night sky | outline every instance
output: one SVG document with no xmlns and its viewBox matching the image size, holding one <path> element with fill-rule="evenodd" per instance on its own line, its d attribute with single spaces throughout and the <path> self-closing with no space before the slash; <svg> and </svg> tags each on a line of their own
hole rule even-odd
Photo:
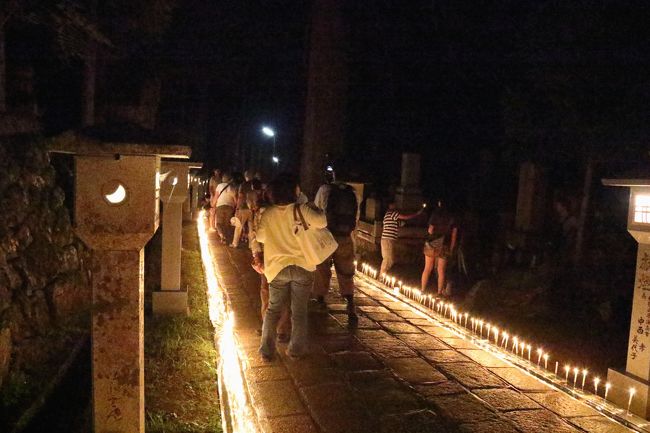
<svg viewBox="0 0 650 433">
<path fill-rule="evenodd" d="M 346 177 L 369 180 L 383 189 L 398 182 L 401 151 L 419 151 L 423 157 L 423 185 L 430 196 L 453 196 L 466 205 L 477 182 L 499 186 L 511 196 L 516 189 L 517 164 L 526 160 L 540 162 L 549 170 L 554 188 L 578 189 L 587 157 L 599 160 L 599 174 L 608 174 L 647 161 L 646 142 L 650 86 L 648 5 L 640 1 L 533 1 L 385 0 L 372 2 L 343 1 L 343 15 L 347 25 L 346 58 L 349 84 L 346 96 L 345 154 L 335 156 L 346 165 Z M 161 37 L 128 46 L 127 60 L 102 72 L 99 98 L 124 100 L 149 74 L 160 74 L 163 83 L 159 119 L 162 126 L 191 128 L 198 138 L 190 142 L 197 156 L 209 165 L 242 169 L 269 154 L 273 142 L 259 131 L 266 124 L 277 130 L 277 147 L 285 169 L 297 170 L 302 141 L 307 87 L 311 1 L 280 0 L 271 2 L 142 0 L 142 4 L 172 4 L 169 22 Z M 52 36 L 31 22 L 11 25 L 8 35 L 8 63 L 15 65 L 35 63 L 39 108 L 49 134 L 79 125 L 80 59 L 61 57 L 53 47 Z M 110 9 L 102 15 L 104 27 L 114 39 L 126 38 L 129 20 Z"/>
</svg>

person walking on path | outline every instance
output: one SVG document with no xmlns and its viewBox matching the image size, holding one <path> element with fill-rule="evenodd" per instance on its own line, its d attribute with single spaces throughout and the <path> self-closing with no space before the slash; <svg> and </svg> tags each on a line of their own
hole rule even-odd
<svg viewBox="0 0 650 433">
<path fill-rule="evenodd" d="M 221 182 L 222 177 L 222 173 L 220 169 L 216 168 L 213 170 L 213 174 L 210 178 L 208 183 L 209 201 L 209 226 L 211 230 L 216 230 L 216 215 L 217 191 L 217 187 Z"/>
<path fill-rule="evenodd" d="M 381 247 L 382 261 L 380 269 L 380 274 L 385 274 L 391 269 L 395 262 L 394 250 L 394 246 L 398 236 L 399 226 L 399 222 L 413 219 L 421 215 L 425 208 L 420 209 L 418 212 L 410 214 L 402 214 L 397 210 L 395 201 L 388 204 L 388 210 L 384 216 L 381 240 Z"/>
<path fill-rule="evenodd" d="M 252 179 L 251 191 L 247 193 L 246 199 L 248 203 L 248 207 L 252 211 L 251 224 L 252 228 L 249 234 L 249 245 L 252 255 L 252 266 L 254 270 L 260 274 L 260 288 L 261 318 L 264 319 L 269 303 L 269 284 L 264 272 L 264 257 L 263 244 L 257 241 L 256 234 L 261 220 L 261 216 L 269 203 L 263 197 L 264 194 L 261 188 L 261 182 L 257 179 Z M 288 305 L 285 305 L 280 316 L 277 326 L 277 330 L 278 340 L 282 342 L 289 341 L 291 325 Z"/>
<path fill-rule="evenodd" d="M 449 259 L 456 250 L 458 231 L 455 219 L 441 201 L 438 201 L 437 207 L 432 213 L 428 222 L 427 239 L 424 245 L 423 251 L 425 259 L 425 264 L 421 279 L 421 288 L 422 292 L 426 291 L 430 275 L 436 264 L 437 276 L 437 294 L 440 296 L 446 296 L 446 268 Z"/>
<path fill-rule="evenodd" d="M 308 305 L 315 267 L 306 261 L 295 231 L 294 207 L 298 205 L 307 224 L 315 229 L 327 227 L 327 221 L 324 213 L 318 209 L 307 204 L 297 205 L 295 203 L 299 187 L 290 176 L 279 175 L 269 186 L 269 196 L 272 206 L 268 207 L 262 215 L 255 239 L 264 244 L 264 273 L 269 282 L 269 304 L 265 314 L 259 351 L 264 360 L 270 360 L 274 357 L 276 341 L 276 328 L 284 306 L 290 299 L 291 309 L 292 330 L 287 352 L 288 357 L 300 358 L 308 353 L 307 329 L 308 323 Z"/>
<path fill-rule="evenodd" d="M 354 259 L 354 244 L 352 238 L 352 233 L 355 229 L 358 206 L 356 195 L 353 188 L 347 184 L 334 182 L 333 172 L 328 172 L 327 182 L 320 187 L 316 195 L 315 204 L 326 212 L 327 220 L 327 226 L 338 244 L 336 251 L 331 256 L 318 266 L 314 278 L 313 294 L 316 298 L 317 308 L 322 311 L 327 311 L 325 296 L 329 290 L 332 273 L 330 267 L 334 264 L 341 296 L 346 299 L 347 307 L 348 323 L 352 325 L 356 324 L 358 319 L 354 302 L 354 276 L 355 272 Z"/>
<path fill-rule="evenodd" d="M 244 182 L 238 187 L 237 202 L 235 214 L 240 223 L 235 226 L 233 241 L 230 247 L 237 248 L 241 240 L 241 238 L 245 228 L 248 228 L 248 233 L 250 234 L 252 227 L 252 212 L 248 203 L 247 197 L 252 191 L 252 186 L 253 176 L 251 170 L 244 171 Z"/>
<path fill-rule="evenodd" d="M 228 244 L 232 237 L 233 230 L 230 221 L 233 216 L 236 205 L 236 199 L 237 189 L 233 181 L 233 176 L 229 173 L 224 173 L 222 177 L 222 182 L 217 186 L 216 191 L 217 198 L 216 203 L 216 224 L 218 233 L 223 244 Z"/>
</svg>

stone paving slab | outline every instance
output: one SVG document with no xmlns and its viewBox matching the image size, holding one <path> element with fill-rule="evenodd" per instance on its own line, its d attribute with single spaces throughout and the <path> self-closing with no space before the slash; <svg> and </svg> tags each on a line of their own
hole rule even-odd
<svg viewBox="0 0 650 433">
<path fill-rule="evenodd" d="M 524 433 L 538 433 L 542 432 L 557 433 L 577 433 L 580 431 L 569 424 L 556 415 L 547 410 L 527 410 L 525 411 L 519 411 L 507 412 L 505 415 L 513 421 L 517 427 Z"/>
<path fill-rule="evenodd" d="M 541 406 L 531 399 L 524 395 L 512 389 L 506 388 L 500 388 L 498 389 L 483 389 L 475 390 L 474 393 L 480 398 L 496 409 L 502 411 L 506 411 L 528 409 L 541 409 Z"/>
<path fill-rule="evenodd" d="M 535 378 L 514 367 L 507 368 L 489 368 L 492 372 L 521 391 L 549 391 L 551 388 Z"/>
<path fill-rule="evenodd" d="M 261 327 L 259 312 L 259 278 L 250 266 L 250 254 L 244 249 L 235 250 L 214 244 L 212 250 L 220 282 L 231 302 L 249 391 L 262 431 L 276 433 L 292 432 L 343 433 L 369 432 L 506 433 L 605 433 L 621 433 L 629 430 L 606 418 L 587 406 L 551 389 L 536 379 L 411 309 L 407 304 L 394 301 L 392 297 L 360 281 L 357 302 L 360 320 L 357 327 L 348 327 L 345 301 L 339 296 L 334 277 L 333 288 L 326 297 L 328 313 L 310 312 L 311 355 L 301 360 L 290 360 L 284 353 L 287 344 L 278 344 L 278 355 L 273 362 L 264 362 L 257 352 L 259 340 L 256 330 Z"/>
<path fill-rule="evenodd" d="M 537 402 L 542 406 L 563 417 L 599 416 L 597 411 L 586 405 L 581 403 L 562 392 L 554 391 L 553 392 L 537 393 L 529 393 L 528 396 Z"/>
<path fill-rule="evenodd" d="M 506 383 L 488 370 L 477 364 L 469 362 L 463 363 L 455 363 L 441 364 L 437 367 L 448 377 L 455 380 L 464 386 L 471 389 L 480 388 L 489 388 L 506 387 Z"/>
</svg>

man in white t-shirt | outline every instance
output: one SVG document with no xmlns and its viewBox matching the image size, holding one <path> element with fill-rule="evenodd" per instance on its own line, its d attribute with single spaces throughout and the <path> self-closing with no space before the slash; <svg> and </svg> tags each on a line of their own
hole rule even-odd
<svg viewBox="0 0 650 433">
<path fill-rule="evenodd" d="M 216 224 L 218 233 L 222 243 L 228 244 L 232 242 L 233 234 L 233 228 L 230 221 L 234 214 L 237 196 L 237 186 L 234 184 L 232 175 L 229 173 L 224 173 L 222 177 L 223 182 L 216 186 Z"/>
<path fill-rule="evenodd" d="M 213 175 L 209 178 L 208 189 L 210 197 L 209 220 L 209 225 L 210 229 L 215 230 L 216 228 L 216 216 L 217 186 L 221 183 L 222 177 L 222 173 L 220 169 L 216 168 L 213 171 Z"/>
</svg>

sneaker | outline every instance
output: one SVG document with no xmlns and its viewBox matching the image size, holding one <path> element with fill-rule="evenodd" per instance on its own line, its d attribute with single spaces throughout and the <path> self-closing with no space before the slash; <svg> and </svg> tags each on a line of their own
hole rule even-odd
<svg viewBox="0 0 650 433">
<path fill-rule="evenodd" d="M 264 362 L 272 362 L 274 360 L 274 356 L 272 355 L 268 355 L 261 353 L 261 357 Z"/>
<path fill-rule="evenodd" d="M 307 357 L 308 354 L 306 353 L 299 355 L 291 353 L 288 351 L 287 350 L 286 354 L 289 359 L 293 361 L 296 361 L 301 360 Z"/>
<path fill-rule="evenodd" d="M 327 303 L 324 300 L 314 299 L 311 301 L 312 305 L 312 310 L 319 313 L 327 313 L 328 311 Z"/>
</svg>

